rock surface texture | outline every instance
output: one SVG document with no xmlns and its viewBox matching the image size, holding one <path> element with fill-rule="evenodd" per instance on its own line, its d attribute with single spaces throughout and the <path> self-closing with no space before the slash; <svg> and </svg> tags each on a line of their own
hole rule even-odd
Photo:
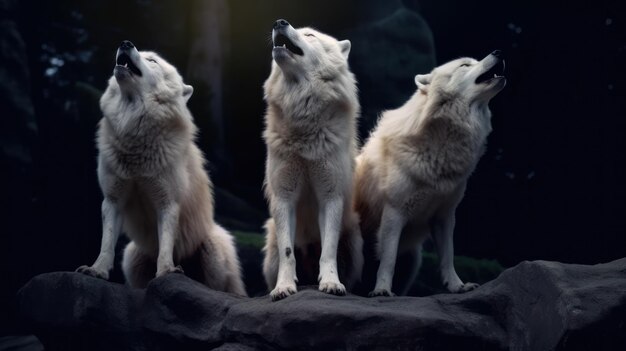
<svg viewBox="0 0 626 351">
<path fill-rule="evenodd" d="M 277 302 L 270 302 L 269 297 L 244 298 L 210 290 L 180 274 L 172 274 L 155 280 L 143 291 L 74 273 L 46 273 L 34 278 L 18 292 L 18 305 L 22 321 L 43 343 L 47 350 L 263 350 L 267 349 L 382 350 L 626 350 L 626 258 L 609 263 L 590 266 L 541 261 L 525 262 L 505 271 L 496 279 L 471 292 L 459 295 L 445 294 L 421 297 L 366 298 L 353 295 L 338 297 L 305 288 L 297 294 Z"/>
</svg>

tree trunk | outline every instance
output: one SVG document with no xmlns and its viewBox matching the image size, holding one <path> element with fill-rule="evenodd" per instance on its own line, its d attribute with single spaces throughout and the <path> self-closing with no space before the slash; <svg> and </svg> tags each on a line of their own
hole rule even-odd
<svg viewBox="0 0 626 351">
<path fill-rule="evenodd" d="M 190 24 L 190 32 L 191 36 L 189 61 L 187 67 L 187 79 L 194 87 L 194 95 L 190 101 L 196 114 L 195 118 L 204 135 L 208 136 L 211 148 L 209 157 L 218 162 L 225 157 L 225 147 L 224 142 L 225 126 L 223 112 L 223 63 L 228 51 L 227 41 L 228 7 L 225 0 L 193 0 L 191 5 Z"/>
</svg>

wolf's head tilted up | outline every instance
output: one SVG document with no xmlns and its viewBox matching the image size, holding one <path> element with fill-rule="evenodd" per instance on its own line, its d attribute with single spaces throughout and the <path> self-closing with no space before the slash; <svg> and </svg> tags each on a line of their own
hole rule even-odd
<svg viewBox="0 0 626 351">
<path fill-rule="evenodd" d="M 472 58 L 460 58 L 449 62 L 436 68 L 430 74 L 418 75 L 414 78 L 419 89 L 424 93 L 435 92 L 444 96 L 456 99 L 462 99 L 472 103 L 486 104 L 499 92 L 503 89 L 506 84 L 506 78 L 502 75 L 505 65 L 499 50 L 495 50 L 481 61 L 478 61 Z"/>
<path fill-rule="evenodd" d="M 295 29 L 283 18 L 274 23 L 272 32 L 273 48 L 272 54 L 274 61 L 283 73 L 292 78 L 297 78 L 308 73 L 316 74 L 324 79 L 332 79 L 347 69 L 347 60 L 351 45 L 349 40 L 339 41 L 332 37 L 308 27 Z"/>
<path fill-rule="evenodd" d="M 312 121 L 337 114 L 355 122 L 359 107 L 355 77 L 349 69 L 348 58 L 351 45 L 349 40 L 338 40 L 328 35 L 307 27 L 295 29 L 285 20 L 279 19 L 274 23 L 272 33 L 273 44 L 272 57 L 272 67 L 270 75 L 264 84 L 264 95 L 268 105 L 268 115 L 288 117 L 294 128 L 297 123 L 300 130 L 310 130 Z"/>
<path fill-rule="evenodd" d="M 192 116 L 186 104 L 193 91 L 192 87 L 183 83 L 183 80 L 176 68 L 155 53 L 146 51 L 138 51 L 130 41 L 123 41 L 117 51 L 112 77 L 108 80 L 108 86 L 100 100 L 100 105 L 103 116 L 98 134 L 100 150 L 121 150 L 128 155 L 132 155 L 137 159 L 132 163 L 119 163 L 120 171 L 129 176 L 139 174 L 147 175 L 159 172 L 163 166 L 171 163 L 174 153 L 161 153 L 166 142 L 176 141 L 182 148 L 193 140 L 196 130 Z M 121 159 L 119 155 L 112 158 L 110 165 Z M 153 155 L 148 157 L 143 157 L 147 154 Z M 167 156 L 163 158 L 154 155 Z"/>
<path fill-rule="evenodd" d="M 113 75 L 109 81 L 109 85 L 103 99 L 109 105 L 110 98 L 130 102 L 153 100 L 159 102 L 171 103 L 177 101 L 187 102 L 193 92 L 193 88 L 189 85 L 184 84 L 182 78 L 174 66 L 170 64 L 154 52 L 140 51 L 129 41 L 124 40 L 117 50 Z"/>
<path fill-rule="evenodd" d="M 279 19 L 274 23 L 272 33 L 273 43 L 271 72 L 264 84 L 264 97 L 268 105 L 266 117 L 268 125 L 265 134 L 267 140 L 283 140 L 286 134 L 278 137 L 281 131 L 290 130 L 290 135 L 295 136 L 304 133 L 310 135 L 311 139 L 296 138 L 288 143 L 308 157 L 326 152 L 330 144 L 335 146 L 354 139 L 356 122 L 359 112 L 359 104 L 355 77 L 349 69 L 348 58 L 351 45 L 349 40 L 340 41 L 328 35 L 307 27 L 295 29 L 285 20 Z M 312 132 L 323 127 L 332 130 L 343 136 L 342 141 L 335 141 L 328 143 L 322 138 L 315 137 L 326 134 Z M 327 120 L 334 120 L 332 127 L 324 126 Z"/>
</svg>

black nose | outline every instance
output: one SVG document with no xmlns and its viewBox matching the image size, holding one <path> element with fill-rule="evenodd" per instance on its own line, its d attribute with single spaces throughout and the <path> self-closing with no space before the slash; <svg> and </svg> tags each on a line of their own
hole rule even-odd
<svg viewBox="0 0 626 351">
<path fill-rule="evenodd" d="M 130 49 L 134 48 L 134 47 L 133 43 L 127 40 L 123 40 L 120 46 L 120 48 L 125 49 Z"/>
<path fill-rule="evenodd" d="M 495 50 L 490 54 L 495 56 L 497 57 L 500 57 L 501 55 L 501 50 Z"/>
<path fill-rule="evenodd" d="M 283 19 L 280 19 L 276 21 L 273 26 L 273 29 L 276 29 L 274 30 L 284 27 L 291 25 L 287 21 Z"/>
</svg>

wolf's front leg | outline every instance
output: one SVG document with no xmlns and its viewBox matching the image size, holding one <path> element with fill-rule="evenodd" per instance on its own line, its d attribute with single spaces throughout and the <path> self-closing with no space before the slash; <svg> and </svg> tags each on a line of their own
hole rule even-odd
<svg viewBox="0 0 626 351">
<path fill-rule="evenodd" d="M 369 295 L 370 297 L 379 296 L 391 296 L 395 295 L 391 291 L 396 261 L 399 241 L 402 229 L 406 222 L 406 217 L 398 209 L 386 204 L 383 209 L 379 231 L 377 235 L 380 257 L 380 261 L 375 288 Z"/>
<path fill-rule="evenodd" d="M 270 293 L 271 299 L 274 301 L 282 299 L 297 292 L 296 259 L 295 261 L 294 245 L 296 222 L 296 212 L 295 205 L 292 201 L 288 201 L 284 199 L 275 198 L 273 202 L 272 213 L 276 228 L 276 236 L 277 242 L 279 263 L 277 280 L 276 285 Z"/>
<path fill-rule="evenodd" d="M 158 211 L 158 230 L 159 252 L 157 260 L 157 271 L 156 276 L 159 277 L 169 273 L 183 273 L 181 266 L 174 266 L 173 255 L 178 232 L 178 223 L 180 207 L 177 202 L 172 201 L 172 202 L 164 204 Z"/>
<path fill-rule="evenodd" d="M 121 231 L 122 221 L 119 204 L 106 197 L 102 204 L 102 210 L 103 230 L 100 254 L 92 266 L 81 266 L 75 271 L 82 273 L 107 280 L 109 276 L 109 272 L 114 266 L 115 248 L 119 235 Z"/>
<path fill-rule="evenodd" d="M 339 281 L 337 265 L 337 250 L 341 228 L 344 206 L 343 198 L 338 196 L 332 198 L 320 200 L 320 207 L 318 220 L 320 229 L 321 249 L 321 254 L 319 264 L 319 290 L 328 293 L 339 295 L 345 295 L 345 286 Z"/>
<path fill-rule="evenodd" d="M 455 272 L 454 261 L 453 236 L 455 222 L 454 209 L 444 217 L 435 221 L 431 229 L 438 255 L 440 263 L 440 269 L 442 282 L 450 292 L 457 293 L 467 292 L 473 290 L 479 286 L 478 284 L 469 282 L 464 284 Z"/>
</svg>

